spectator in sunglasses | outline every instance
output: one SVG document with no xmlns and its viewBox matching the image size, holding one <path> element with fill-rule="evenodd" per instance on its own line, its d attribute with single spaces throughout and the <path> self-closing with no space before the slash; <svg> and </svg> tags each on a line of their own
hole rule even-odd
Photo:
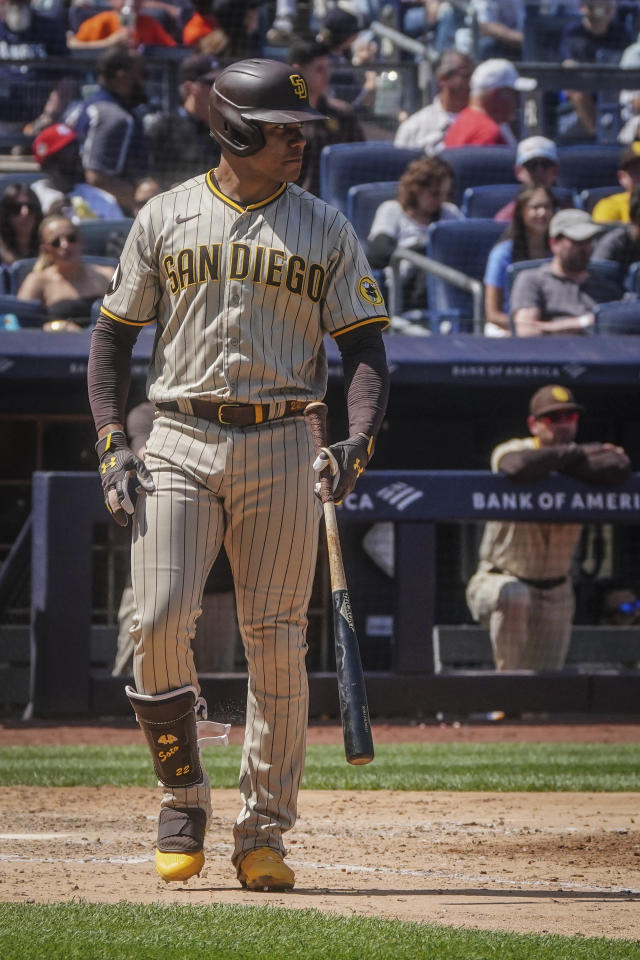
<svg viewBox="0 0 640 960">
<path fill-rule="evenodd" d="M 0 263 L 10 264 L 18 260 L 33 257 L 38 254 L 39 246 L 38 228 L 42 220 L 42 212 L 38 198 L 28 185 L 17 182 L 7 186 L 0 199 Z"/>
<path fill-rule="evenodd" d="M 559 173 L 559 164 L 556 144 L 550 139 L 540 136 L 532 136 L 518 142 L 514 170 L 515 178 L 524 186 L 540 186 L 552 190 L 557 181 Z M 510 222 L 513 217 L 516 202 L 514 198 L 495 214 L 494 219 L 501 222 Z M 568 201 L 557 197 L 555 203 L 556 208 L 566 207 Z"/>
<path fill-rule="evenodd" d="M 555 670 L 563 668 L 569 645 L 575 606 L 574 592 L 570 574 L 582 527 L 577 523 L 511 521 L 507 519 L 487 522 L 481 543 L 479 567 L 467 585 L 466 599 L 473 618 L 489 629 L 496 670 Z M 515 481 L 528 482 L 538 480 L 557 472 L 595 484 L 614 485 L 624 482 L 630 474 L 630 461 L 622 448 L 609 443 L 575 443 L 579 420 L 582 409 L 569 389 L 556 383 L 541 387 L 531 398 L 527 426 L 531 436 L 512 439 L 496 447 L 491 454 L 491 472 L 504 474 Z"/>
<path fill-rule="evenodd" d="M 640 624 L 640 603 L 634 590 L 624 585 L 611 584 L 603 595 L 601 610 L 598 622 L 603 625 L 628 626 L 634 626 Z"/>
<path fill-rule="evenodd" d="M 23 280 L 17 295 L 20 299 L 41 301 L 50 319 L 43 328 L 52 331 L 65 330 L 79 330 L 89 325 L 92 306 L 95 300 L 104 296 L 113 273 L 113 267 L 89 263 L 83 259 L 81 239 L 76 225 L 69 219 L 58 214 L 52 214 L 43 219 L 39 229 L 40 254 L 33 268 Z"/>
<path fill-rule="evenodd" d="M 516 276 L 510 298 L 516 336 L 537 336 L 553 334 L 584 334 L 592 328 L 594 323 L 593 309 L 596 304 L 620 299 L 622 295 L 621 285 L 591 270 L 589 264 L 592 255 L 594 238 L 604 229 L 595 223 L 585 210 L 565 209 L 554 214 L 549 225 L 549 238 L 552 260 L 537 267 L 523 270 Z"/>
</svg>

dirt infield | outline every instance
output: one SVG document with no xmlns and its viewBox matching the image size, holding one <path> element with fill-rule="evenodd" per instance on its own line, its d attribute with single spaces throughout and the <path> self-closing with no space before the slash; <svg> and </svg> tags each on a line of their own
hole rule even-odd
<svg viewBox="0 0 640 960">
<path fill-rule="evenodd" d="M 48 902 L 81 898 L 95 902 L 260 903 L 482 928 L 640 939 L 640 815 L 638 794 L 378 792 L 301 791 L 299 820 L 289 837 L 289 862 L 296 871 L 296 889 L 289 894 L 250 894 L 239 889 L 230 862 L 232 824 L 239 806 L 236 790 L 215 790 L 214 817 L 206 842 L 207 863 L 201 876 L 185 884 L 165 885 L 157 877 L 152 863 L 158 795 L 143 789 L 0 787 L 0 813 L 4 832 L 0 834 L 0 900 Z M 375 729 L 376 741 L 449 742 L 492 740 L 638 742 L 640 727 L 613 725 L 568 727 L 504 725 L 450 727 L 381 725 Z M 134 725 L 100 726 L 11 725 L 0 726 L 0 743 L 112 743 L 141 742 Z M 310 728 L 310 742 L 341 742 L 340 730 L 329 726 Z"/>
</svg>

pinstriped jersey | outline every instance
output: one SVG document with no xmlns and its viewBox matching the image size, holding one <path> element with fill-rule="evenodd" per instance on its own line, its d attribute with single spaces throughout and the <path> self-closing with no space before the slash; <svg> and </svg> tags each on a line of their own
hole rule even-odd
<svg viewBox="0 0 640 960">
<path fill-rule="evenodd" d="M 338 211 L 294 184 L 282 184 L 270 198 L 244 207 L 222 194 L 209 172 L 151 199 L 136 217 L 101 310 L 114 320 L 141 326 L 156 322 L 157 331 L 148 384 L 149 399 L 158 402 L 183 398 L 222 399 L 250 403 L 271 403 L 289 399 L 320 399 L 326 391 L 327 363 L 323 342 L 324 333 L 334 336 L 357 326 L 372 323 L 387 324 L 385 306 L 350 222 Z"/>
</svg>

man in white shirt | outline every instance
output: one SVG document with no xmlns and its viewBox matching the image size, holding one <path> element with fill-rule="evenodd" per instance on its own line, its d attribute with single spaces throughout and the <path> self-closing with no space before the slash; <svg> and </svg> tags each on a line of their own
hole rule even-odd
<svg viewBox="0 0 640 960">
<path fill-rule="evenodd" d="M 75 222 L 92 219 L 116 219 L 124 216 L 116 200 L 111 194 L 84 181 L 84 174 L 79 152 L 77 137 L 73 129 L 63 123 L 48 125 L 34 140 L 32 146 L 33 153 L 45 176 L 31 185 L 39 200 L 44 214 L 61 212 Z"/>
<path fill-rule="evenodd" d="M 444 51 L 435 71 L 438 92 L 432 103 L 413 114 L 399 125 L 393 144 L 398 147 L 422 148 L 427 154 L 431 155 L 442 149 L 445 132 L 457 115 L 468 104 L 470 78 L 473 71 L 473 61 L 466 55 L 454 50 Z"/>
</svg>

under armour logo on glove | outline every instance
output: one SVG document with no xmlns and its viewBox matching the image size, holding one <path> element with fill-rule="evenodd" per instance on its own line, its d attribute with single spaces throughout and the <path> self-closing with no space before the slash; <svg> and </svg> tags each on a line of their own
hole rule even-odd
<svg viewBox="0 0 640 960">
<path fill-rule="evenodd" d="M 312 465 L 314 470 L 321 473 L 329 466 L 332 475 L 333 497 L 334 502 L 338 504 L 342 502 L 346 496 L 353 491 L 357 480 L 364 472 L 373 452 L 374 438 L 360 433 L 343 441 L 322 448 Z M 315 493 L 319 494 L 319 482 L 315 487 Z"/>
<path fill-rule="evenodd" d="M 124 431 L 115 431 L 99 439 L 96 445 L 96 451 L 100 462 L 99 468 L 106 507 L 120 526 L 127 526 L 128 516 L 134 513 L 136 495 L 142 493 L 152 493 L 156 489 L 150 474 L 144 463 L 128 446 Z"/>
</svg>

